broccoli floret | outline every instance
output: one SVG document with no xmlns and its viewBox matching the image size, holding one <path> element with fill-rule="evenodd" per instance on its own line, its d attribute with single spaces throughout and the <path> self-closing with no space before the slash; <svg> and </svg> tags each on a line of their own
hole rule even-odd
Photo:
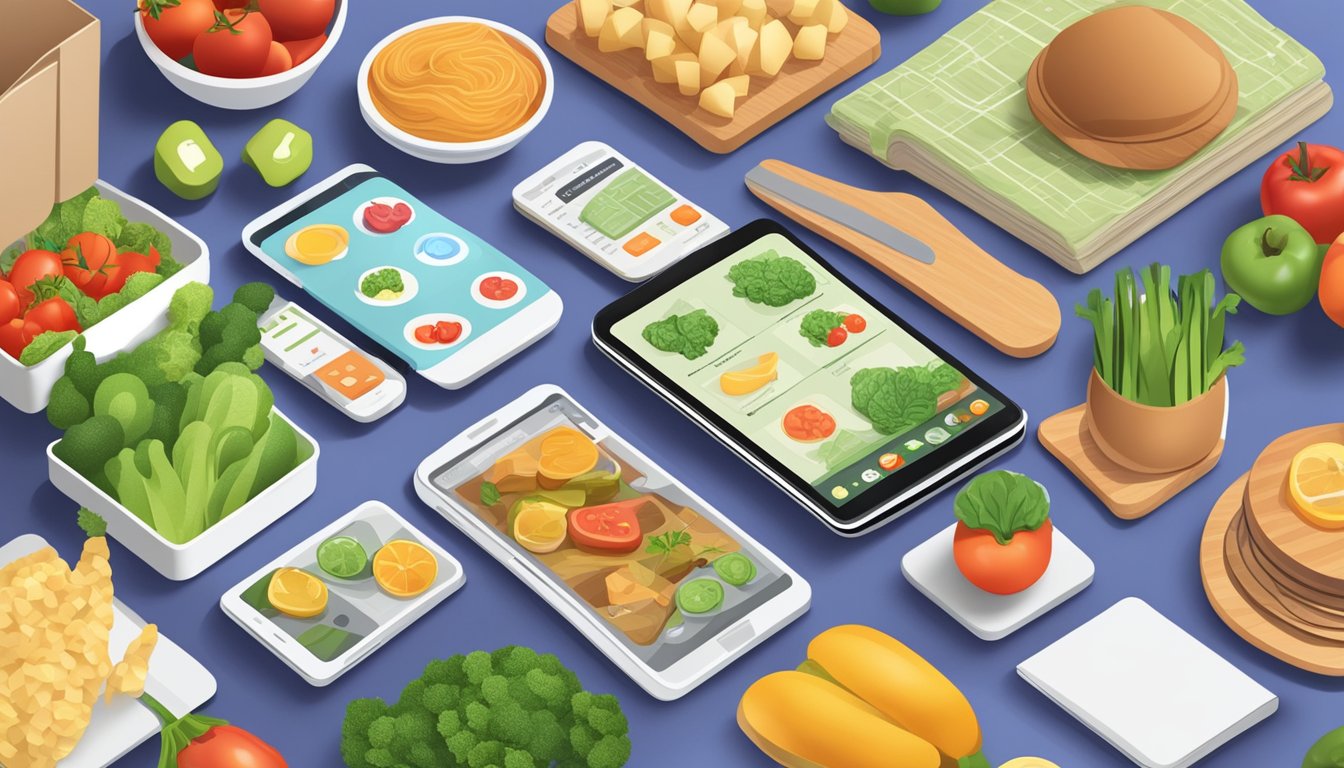
<svg viewBox="0 0 1344 768">
<path fill-rule="evenodd" d="M 345 763 L 350 768 L 364 768 L 379 764 L 369 761 L 368 756 L 373 747 L 369 736 L 374 724 L 387 714 L 387 705 L 379 698 L 365 698 L 352 701 L 347 707 L 345 720 L 343 724 L 340 750 Z M 388 766 L 392 757 L 388 752 Z"/>
<path fill-rule="evenodd" d="M 125 445 L 125 435 L 121 422 L 109 415 L 95 415 L 83 422 L 70 427 L 52 449 L 53 454 L 72 469 L 87 478 L 102 472 L 107 462 L 118 454 Z"/>
<path fill-rule="evenodd" d="M 61 430 L 66 430 L 86 420 L 91 414 L 91 403 L 78 389 L 73 380 L 66 376 L 57 380 L 52 389 L 47 410 L 47 418 L 52 425 Z"/>
<path fill-rule="evenodd" d="M 210 311 L 214 297 L 213 290 L 203 283 L 191 282 L 178 289 L 170 301 L 168 313 L 171 327 L 195 334 L 204 318 Z"/>
<path fill-rule="evenodd" d="M 405 289 L 404 282 L 400 272 L 396 268 L 387 267 L 375 271 L 364 277 L 360 284 L 360 290 L 367 298 L 378 298 L 385 292 L 391 295 L 387 298 L 394 298 L 400 295 Z"/>
<path fill-rule="evenodd" d="M 261 334 L 257 324 L 257 315 L 246 306 L 237 303 L 227 305 L 217 313 L 213 313 L 203 321 L 201 338 L 202 354 L 194 369 L 201 375 L 207 375 L 225 362 L 242 362 L 255 347 L 259 353 Z M 207 338 L 206 331 L 210 330 L 211 337 L 215 335 L 214 326 L 219 323 L 218 339 Z M 217 315 L 221 320 L 215 321 Z"/>
<path fill-rule="evenodd" d="M 240 286 L 235 292 L 232 299 L 233 303 L 243 305 L 259 316 L 267 310 L 275 298 L 276 293 L 273 287 L 263 282 L 251 282 Z"/>
<path fill-rule="evenodd" d="M 587 754 L 587 765 L 591 768 L 620 768 L 628 762 L 631 752 L 631 744 L 628 738 L 621 736 L 608 735 L 599 740 Z"/>
<path fill-rule="evenodd" d="M 69 379 L 74 386 L 90 403 L 102 379 L 96 357 L 86 350 L 86 339 L 81 335 L 73 341 L 71 354 L 66 362 L 64 378 Z"/>
</svg>

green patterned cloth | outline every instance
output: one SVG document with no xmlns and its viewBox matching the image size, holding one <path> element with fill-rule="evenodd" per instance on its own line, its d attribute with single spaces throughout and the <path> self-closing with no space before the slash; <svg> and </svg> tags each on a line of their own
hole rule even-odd
<svg viewBox="0 0 1344 768">
<path fill-rule="evenodd" d="M 893 141 L 918 146 L 976 185 L 1010 202 L 1075 247 L 1162 189 L 1182 168 L 1160 171 L 1126 171 L 1092 162 L 1065 146 L 1034 118 L 1027 103 L 1024 82 L 1029 66 L 1039 52 L 1062 28 L 1113 3 L 1109 0 L 994 0 L 909 60 L 835 103 L 827 122 L 850 137 L 866 137 L 873 155 L 886 161 Z M 1231 125 L 1201 153 L 1212 152 L 1288 96 L 1324 78 L 1323 64 L 1307 49 L 1272 25 L 1241 0 L 1163 0 L 1144 4 L 1172 11 L 1199 26 L 1220 45 L 1239 77 L 1239 106 Z"/>
</svg>

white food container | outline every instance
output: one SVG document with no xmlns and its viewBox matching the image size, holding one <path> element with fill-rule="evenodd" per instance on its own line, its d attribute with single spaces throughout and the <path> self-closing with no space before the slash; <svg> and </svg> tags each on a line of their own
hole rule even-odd
<svg viewBox="0 0 1344 768">
<path fill-rule="evenodd" d="M 230 110 L 252 110 L 272 105 L 294 94 L 309 80 L 337 43 L 345 26 L 348 0 L 336 0 L 334 15 L 325 43 L 311 57 L 295 67 L 274 75 L 250 78 L 229 78 L 203 74 L 170 58 L 149 38 L 139 12 L 134 13 L 134 25 L 137 37 L 147 56 L 171 84 L 192 98 L 209 105 Z"/>
<path fill-rule="evenodd" d="M 177 581 L 190 579 L 228 555 L 309 497 L 316 488 L 319 447 L 316 441 L 276 408 L 274 413 L 294 428 L 299 438 L 312 447 L 311 456 L 258 495 L 186 544 L 175 544 L 165 539 L 136 515 L 90 482 L 53 454 L 54 442 L 47 447 L 50 481 L 61 493 L 104 518 L 108 534 L 165 577 Z"/>
<path fill-rule="evenodd" d="M 94 184 L 100 195 L 119 204 L 123 215 L 130 221 L 150 224 L 167 235 L 172 243 L 174 257 L 184 267 L 146 294 L 84 332 L 86 347 L 101 363 L 126 348 L 135 347 L 167 326 L 167 311 L 173 294 L 188 282 L 209 283 L 209 254 L 207 245 L 198 237 L 153 207 L 100 180 Z M 35 413 L 46 408 L 53 384 L 64 375 L 65 363 L 71 352 L 71 346 L 67 345 L 34 366 L 25 366 L 7 354 L 0 353 L 0 397 L 25 413 Z"/>
</svg>

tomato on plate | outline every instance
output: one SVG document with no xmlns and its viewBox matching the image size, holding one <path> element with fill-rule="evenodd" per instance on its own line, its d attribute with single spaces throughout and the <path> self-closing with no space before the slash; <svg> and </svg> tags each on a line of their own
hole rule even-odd
<svg viewBox="0 0 1344 768">
<path fill-rule="evenodd" d="M 297 67 L 317 53 L 326 42 L 327 34 L 322 34 L 303 40 L 289 40 L 281 42 L 290 53 L 293 66 Z"/>
<path fill-rule="evenodd" d="M 8 280 L 16 290 L 22 307 L 28 307 L 35 299 L 32 289 L 34 284 L 40 281 L 61 276 L 63 272 L 62 257 L 48 250 L 33 249 L 25 252 L 16 259 L 7 277 Z"/>
<path fill-rule="evenodd" d="M 980 589 L 994 594 L 1005 595 L 1021 592 L 1039 580 L 1048 567 L 1052 552 L 1052 522 L 1047 520 L 1035 531 L 1021 530 L 1014 532 L 1006 544 L 1000 544 L 992 531 L 970 527 L 964 522 L 959 521 L 955 530 L 953 550 L 954 561 L 965 578 Z"/>
<path fill-rule="evenodd" d="M 433 344 L 437 342 L 435 325 L 429 324 L 425 325 L 417 326 L 414 331 L 414 338 L 419 342 L 423 344 Z"/>
<path fill-rule="evenodd" d="M 263 14 L 245 10 L 216 11 L 214 24 L 198 35 L 193 45 L 193 55 L 198 70 L 205 75 L 234 78 L 248 78 L 260 76 L 268 60 L 273 39 L 270 25 Z"/>
<path fill-rule="evenodd" d="M 445 344 L 450 344 L 456 341 L 461 336 L 463 328 L 461 323 L 453 321 L 440 321 L 435 324 L 435 339 L 438 343 Z"/>
<path fill-rule="evenodd" d="M 866 319 L 857 314 L 849 314 L 843 319 L 843 324 L 849 333 L 862 333 L 867 327 Z"/>
<path fill-rule="evenodd" d="M 215 23 L 216 6 L 209 0 L 140 0 L 139 5 L 141 19 L 146 33 L 158 48 L 171 59 L 180 60 L 191 54 L 196 37 Z"/>
<path fill-rule="evenodd" d="M 782 428 L 791 439 L 801 442 L 815 442 L 831 436 L 835 431 L 837 426 L 834 417 L 814 405 L 805 404 L 790 409 L 783 417 Z"/>
<path fill-rule="evenodd" d="M 335 12 L 335 0 L 257 0 L 257 6 L 270 23 L 275 39 L 283 41 L 309 39 L 325 32 Z"/>
<path fill-rule="evenodd" d="M 638 510 L 648 502 L 644 497 L 637 498 L 571 510 L 568 517 L 568 527 L 571 540 L 580 548 L 610 553 L 630 553 L 639 547 L 643 539 L 638 517 Z"/>
<path fill-rule="evenodd" d="M 287 768 L 287 762 L 273 747 L 249 732 L 231 725 L 216 725 L 194 739 L 177 754 L 175 765 L 179 768 Z"/>
<path fill-rule="evenodd" d="M 845 342 L 848 336 L 848 332 L 843 325 L 830 329 L 826 341 L 828 347 L 835 347 L 839 346 Z"/>
<path fill-rule="evenodd" d="M 1282 214 L 1294 219 L 1313 236 L 1317 243 L 1332 243 L 1344 230 L 1344 151 L 1332 146 L 1299 142 L 1297 148 L 1278 157 L 1265 172 L 1261 186 L 1262 211 L 1267 215 Z"/>
<path fill-rule="evenodd" d="M 1344 234 L 1329 247 L 1324 260 L 1319 285 L 1319 300 L 1323 310 L 1330 319 L 1340 326 L 1344 326 Z"/>
<path fill-rule="evenodd" d="M 109 289 L 108 284 L 111 273 L 117 269 L 117 248 L 109 238 L 93 232 L 85 232 L 72 237 L 61 254 L 63 274 L 83 292 L 93 298 L 99 299 L 120 289 L 120 284 L 117 288 Z M 124 277 L 119 283 L 124 286 Z"/>
<path fill-rule="evenodd" d="M 0 324 L 5 324 L 20 316 L 23 310 L 17 289 L 7 280 L 0 279 Z"/>
<path fill-rule="evenodd" d="M 366 228 L 373 232 L 381 234 L 389 234 L 396 231 L 409 222 L 412 217 L 412 209 L 405 203 L 399 202 L 392 205 L 376 202 L 365 206 L 363 214 L 363 222 Z"/>
<path fill-rule="evenodd" d="M 517 282 L 508 278 L 492 275 L 481 281 L 479 288 L 480 293 L 487 299 L 497 301 L 506 301 L 514 297 L 517 293 L 519 288 Z"/>
<path fill-rule="evenodd" d="M 0 326 L 0 349 L 17 361 L 22 352 L 35 337 L 41 334 L 44 330 L 40 325 L 24 318 L 16 318 Z"/>
</svg>

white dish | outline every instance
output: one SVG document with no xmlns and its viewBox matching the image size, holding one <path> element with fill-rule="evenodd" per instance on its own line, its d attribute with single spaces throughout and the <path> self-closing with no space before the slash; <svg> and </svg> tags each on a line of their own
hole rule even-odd
<svg viewBox="0 0 1344 768">
<path fill-rule="evenodd" d="M 1121 601 L 1016 667 L 1020 676 L 1139 765 L 1148 768 L 1186 768 L 1277 710 L 1277 697 L 1137 597 Z"/>
<path fill-rule="evenodd" d="M 355 294 L 359 300 L 368 305 L 376 307 L 392 307 L 407 303 L 416 296 L 419 290 L 419 282 L 413 274 L 404 269 L 390 265 L 384 264 L 365 271 L 360 276 L 355 290 Z M 401 276 L 404 288 L 400 295 L 390 300 L 382 300 L 365 295 L 361 289 L 364 280 L 372 274 L 386 268 L 395 269 Z"/>
<path fill-rule="evenodd" d="M 94 707 L 89 725 L 77 746 L 60 764 L 60 768 L 106 768 L 161 730 L 162 724 L 156 715 L 141 703 L 127 696 L 117 696 L 108 704 L 100 696 Z M 194 711 L 215 695 L 217 686 L 215 679 L 207 669 L 161 632 L 150 660 L 146 691 L 173 713 L 180 716 Z M 111 659 L 119 661 L 125 649 L 147 623 L 119 600 L 114 599 L 114 619 L 109 641 Z M 27 534 L 14 539 L 0 547 L 0 567 L 49 545 L 39 535 Z"/>
<path fill-rule="evenodd" d="M 102 516 L 107 523 L 108 534 L 165 577 L 175 581 L 190 579 L 237 549 L 310 496 L 316 488 L 319 447 L 316 441 L 275 408 L 274 413 L 293 427 L 300 440 L 307 442 L 313 450 L 310 457 L 238 509 L 185 544 L 175 544 L 165 539 L 136 515 L 83 477 L 53 454 L 54 441 L 47 448 L 49 478 L 55 488 L 77 503 Z"/>
<path fill-rule="evenodd" d="M 503 271 L 490 271 L 482 274 L 473 281 L 471 288 L 471 296 L 478 304 L 489 309 L 504 309 L 516 305 L 526 296 L 526 284 L 524 280 L 515 274 Z M 492 277 L 506 279 L 514 282 L 517 287 L 516 293 L 508 299 L 498 300 L 485 297 L 481 291 L 482 282 Z"/>
<path fill-rule="evenodd" d="M 345 26 L 348 0 L 335 0 L 335 11 L 326 42 L 308 59 L 287 71 L 263 77 L 245 78 L 230 78 L 207 75 L 192 69 L 170 58 L 149 38 L 139 13 L 135 13 L 134 24 L 137 37 L 147 56 L 170 83 L 187 95 L 208 105 L 231 110 L 252 110 L 272 105 L 294 94 L 307 82 L 337 43 Z"/>
<path fill-rule="evenodd" d="M 383 140 L 411 156 L 437 163 L 458 164 L 481 162 L 505 153 L 520 142 L 542 121 L 549 109 L 554 95 L 554 73 L 544 50 L 530 37 L 511 27 L 488 19 L 466 16 L 444 16 L 431 18 L 405 26 L 391 33 L 374 45 L 361 63 L 356 84 L 361 114 L 368 125 Z M 384 117 L 373 104 L 368 90 L 368 76 L 374 59 L 391 42 L 414 30 L 449 23 L 476 23 L 491 27 L 516 40 L 536 58 L 542 69 L 545 80 L 542 101 L 533 115 L 521 126 L 503 135 L 482 141 L 462 142 L 439 142 L 418 137 L 395 126 Z"/>
<path fill-rule="evenodd" d="M 402 228 L 414 222 L 417 214 L 413 205 L 406 201 L 395 197 L 376 197 L 358 206 L 354 212 L 352 218 L 355 228 L 363 234 L 375 237 L 394 234 Z M 367 209 L 373 205 L 379 203 L 394 206 L 398 204 L 406 205 L 410 210 L 410 217 L 398 229 L 391 232 L 376 232 L 368 228 L 364 222 L 364 216 Z"/>
<path fill-rule="evenodd" d="M 982 640 L 991 641 L 1002 639 L 1076 595 L 1092 582 L 1095 570 L 1092 560 L 1057 528 L 1053 528 L 1051 560 L 1047 570 L 1037 582 L 1027 589 L 1012 595 L 996 595 L 980 589 L 967 580 L 958 569 L 953 558 L 953 540 L 957 525 L 953 524 L 908 552 L 902 560 L 902 572 L 911 584 L 963 626 Z"/>
<path fill-rule="evenodd" d="M 209 249 L 201 239 L 158 210 L 99 179 L 94 186 L 103 198 L 117 202 L 124 216 L 131 221 L 150 224 L 167 235 L 173 245 L 173 257 L 183 265 L 182 269 L 136 300 L 85 332 L 86 348 L 101 362 L 128 348 L 134 347 L 166 327 L 168 306 L 174 293 L 188 282 L 209 283 Z M 71 346 L 67 345 L 36 365 L 25 366 L 6 354 L 0 353 L 0 397 L 23 412 L 35 413 L 46 408 L 52 387 L 64 374 L 65 363 L 71 352 Z"/>
</svg>

